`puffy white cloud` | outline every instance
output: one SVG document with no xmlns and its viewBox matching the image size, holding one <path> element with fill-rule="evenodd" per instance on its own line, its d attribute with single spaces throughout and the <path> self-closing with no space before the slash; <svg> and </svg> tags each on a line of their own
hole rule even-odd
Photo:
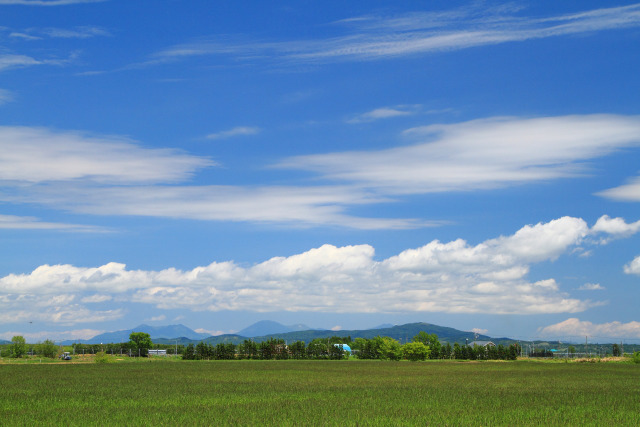
<svg viewBox="0 0 640 427">
<path fill-rule="evenodd" d="M 42 128 L 0 126 L 0 180 L 33 183 L 52 181 L 73 181 L 82 180 L 101 183 L 124 184 L 136 184 L 181 181 L 190 177 L 197 170 L 214 164 L 210 160 L 181 153 L 175 150 L 165 149 L 150 149 L 141 147 L 131 140 L 114 137 L 94 137 L 75 132 L 58 132 Z"/>
<path fill-rule="evenodd" d="M 287 257 L 276 257 L 249 267 L 243 267 L 231 262 L 219 262 L 185 271 L 172 268 L 158 271 L 127 270 L 124 264 L 111 263 L 95 268 L 83 268 L 67 265 L 41 266 L 29 274 L 13 274 L 0 278 L 0 307 L 10 308 L 20 307 L 22 302 L 32 304 L 38 301 L 50 308 L 49 315 L 57 314 L 60 321 L 72 322 L 71 311 L 84 308 L 76 303 L 106 302 L 105 296 L 114 296 L 114 304 L 121 300 L 153 305 L 162 309 L 184 308 L 199 311 L 240 310 L 257 311 L 388 312 L 513 313 L 540 313 L 579 312 L 600 303 L 568 297 L 553 278 L 531 282 L 526 279 L 530 264 L 554 259 L 581 242 L 588 229 L 582 219 L 565 217 L 547 223 L 524 227 L 516 233 L 472 245 L 460 239 L 447 243 L 433 241 L 419 248 L 406 250 L 397 255 L 380 261 L 376 260 L 374 248 L 368 245 L 338 247 L 327 245 Z M 104 316 L 120 314 L 102 312 Z M 90 316 L 87 312 L 78 318 Z"/>
<path fill-rule="evenodd" d="M 421 194 L 433 192 L 496 188 L 520 183 L 578 176 L 585 173 L 585 161 L 605 155 L 623 147 L 635 146 L 640 143 L 640 116 L 585 115 L 535 118 L 494 118 L 454 124 L 425 126 L 408 130 L 404 133 L 422 141 L 414 145 L 376 151 L 345 152 L 292 157 L 279 163 L 277 167 L 315 171 L 327 179 L 345 182 L 372 189 L 380 194 Z"/>
<path fill-rule="evenodd" d="M 627 274 L 633 274 L 640 275 L 640 256 L 639 256 L 635 258 L 629 263 L 624 266 L 624 272 Z"/>
<path fill-rule="evenodd" d="M 621 238 L 628 237 L 640 231 L 640 220 L 632 223 L 626 223 L 623 218 L 610 218 L 607 214 L 598 219 L 596 223 L 591 229 L 593 233 L 606 233 L 611 237 L 607 238 L 603 238 L 600 242 L 606 243 L 612 238 Z"/>
<path fill-rule="evenodd" d="M 640 322 L 636 321 L 632 321 L 627 323 L 622 323 L 618 321 L 614 321 L 609 323 L 597 324 L 587 321 L 582 321 L 577 318 L 570 318 L 562 322 L 538 329 L 540 336 L 548 338 L 565 337 L 586 337 L 608 338 L 635 339 L 640 338 Z"/>
</svg>

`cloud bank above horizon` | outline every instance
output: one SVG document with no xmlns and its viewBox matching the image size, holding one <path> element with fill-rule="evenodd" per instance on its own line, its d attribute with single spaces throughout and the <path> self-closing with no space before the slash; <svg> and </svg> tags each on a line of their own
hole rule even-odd
<svg viewBox="0 0 640 427">
<path fill-rule="evenodd" d="M 599 221 L 599 229 L 591 228 L 580 218 L 564 217 L 549 222 L 525 226 L 512 235 L 501 236 L 473 246 L 461 239 L 445 243 L 435 240 L 419 248 L 406 250 L 385 260 L 376 261 L 374 248 L 368 245 L 338 247 L 328 244 L 290 257 L 275 257 L 250 267 L 244 267 L 232 261 L 218 262 L 186 271 L 170 268 L 159 271 L 128 270 L 124 264 L 114 262 L 95 268 L 86 268 L 69 265 L 42 265 L 29 274 L 13 274 L 0 278 L 0 324 L 34 319 L 67 325 L 116 319 L 126 314 L 123 309 L 93 310 L 92 305 L 107 301 L 126 301 L 150 305 L 162 309 L 185 309 L 196 311 L 246 310 L 256 312 L 284 311 L 374 313 L 421 312 L 515 314 L 576 313 L 605 303 L 571 297 L 554 278 L 532 281 L 526 279 L 532 265 L 557 259 L 587 245 L 599 245 L 597 235 L 604 233 L 602 223 L 626 224 L 623 219 L 603 217 Z"/>
</svg>

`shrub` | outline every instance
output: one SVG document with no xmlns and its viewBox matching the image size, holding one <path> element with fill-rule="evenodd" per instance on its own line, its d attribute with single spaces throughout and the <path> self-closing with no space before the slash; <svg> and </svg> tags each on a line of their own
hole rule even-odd
<svg viewBox="0 0 640 427">
<path fill-rule="evenodd" d="M 632 359 L 633 363 L 640 364 L 640 351 L 638 351 L 633 354 Z"/>
<path fill-rule="evenodd" d="M 112 361 L 110 357 L 103 351 L 102 351 L 95 354 L 94 361 L 96 363 L 109 363 Z"/>
</svg>

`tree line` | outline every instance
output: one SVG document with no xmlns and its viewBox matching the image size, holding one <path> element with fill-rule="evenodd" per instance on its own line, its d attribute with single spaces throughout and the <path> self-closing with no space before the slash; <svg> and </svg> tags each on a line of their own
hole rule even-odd
<svg viewBox="0 0 640 427">
<path fill-rule="evenodd" d="M 412 341 L 403 345 L 393 338 L 378 336 L 372 339 L 343 337 L 318 338 L 313 340 L 307 345 L 301 340 L 289 344 L 283 339 L 273 338 L 257 343 L 248 339 L 239 344 L 227 343 L 209 344 L 202 341 L 196 345 L 190 344 L 186 347 L 182 356 L 183 360 L 230 360 L 243 359 L 266 360 L 304 359 L 319 360 L 339 360 L 348 357 L 350 353 L 345 350 L 344 344 L 349 346 L 354 356 L 359 359 L 384 360 L 404 360 L 417 361 L 431 359 L 490 360 L 515 360 L 521 349 L 516 344 L 506 347 L 501 345 L 495 346 L 472 346 L 446 343 L 441 345 L 436 334 L 420 332 Z"/>
</svg>

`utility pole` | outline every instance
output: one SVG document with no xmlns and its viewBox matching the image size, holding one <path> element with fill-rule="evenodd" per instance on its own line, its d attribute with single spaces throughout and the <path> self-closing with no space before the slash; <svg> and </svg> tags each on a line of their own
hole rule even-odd
<svg viewBox="0 0 640 427">
<path fill-rule="evenodd" d="M 589 337 L 585 336 L 585 356 L 588 357 L 588 338 Z"/>
</svg>

